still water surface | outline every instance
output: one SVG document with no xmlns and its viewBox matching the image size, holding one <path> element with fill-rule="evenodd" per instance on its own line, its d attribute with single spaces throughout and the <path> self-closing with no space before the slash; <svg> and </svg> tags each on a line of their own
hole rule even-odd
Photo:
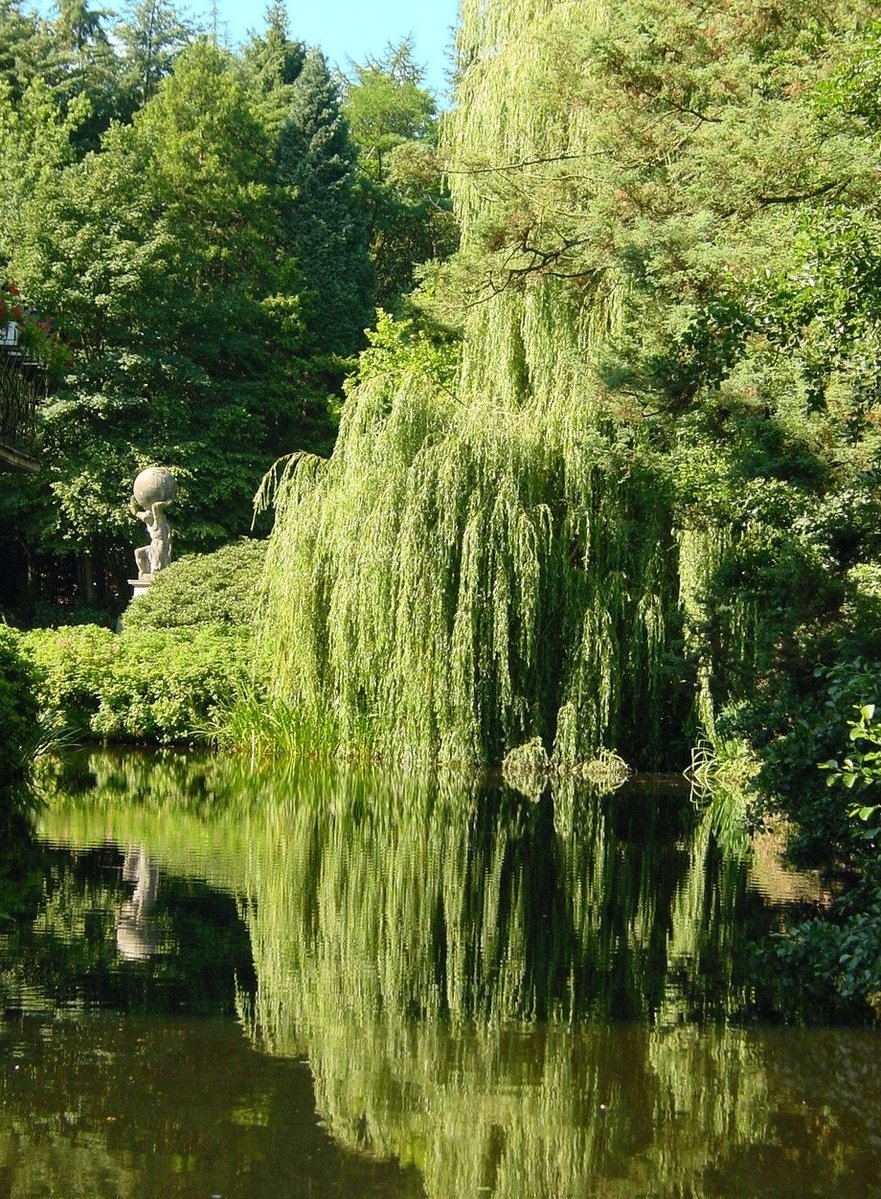
<svg viewBox="0 0 881 1199">
<path fill-rule="evenodd" d="M 822 897 L 818 880 L 785 873 L 764 845 L 751 854 L 716 811 L 698 808 L 674 788 L 634 789 L 606 795 L 565 785 L 537 797 L 453 777 L 430 781 L 306 766 L 258 773 L 217 759 L 91 756 L 59 767 L 35 834 L 0 850 L 0 1198 L 269 1197 L 496 1199 L 712 1199 L 881 1196 L 881 1043 L 873 1030 L 787 1030 L 743 1022 L 755 984 L 748 971 L 747 939 Z"/>
</svg>

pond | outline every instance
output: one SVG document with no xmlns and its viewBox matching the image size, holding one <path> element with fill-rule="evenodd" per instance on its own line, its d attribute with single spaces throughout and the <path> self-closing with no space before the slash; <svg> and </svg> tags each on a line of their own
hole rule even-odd
<svg viewBox="0 0 881 1199">
<path fill-rule="evenodd" d="M 749 938 L 824 899 L 819 879 L 785 871 L 766 843 L 751 851 L 718 807 L 700 805 L 664 780 L 607 794 L 569 783 L 533 796 L 462 775 L 428 779 L 306 764 L 254 771 L 239 762 L 174 755 L 95 755 L 65 761 L 45 783 L 50 796 L 33 833 L 0 850 L 0 1197 L 260 1199 L 264 1197 L 564 1199 L 579 1197 L 721 1199 L 881 1194 L 881 1044 L 874 1030 L 783 1028 L 750 1021 Z"/>
</svg>

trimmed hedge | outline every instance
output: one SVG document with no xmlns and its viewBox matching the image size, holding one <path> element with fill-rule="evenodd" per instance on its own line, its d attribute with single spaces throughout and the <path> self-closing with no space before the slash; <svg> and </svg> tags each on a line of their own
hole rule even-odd
<svg viewBox="0 0 881 1199">
<path fill-rule="evenodd" d="M 123 618 L 125 631 L 180 628 L 218 624 L 230 626 L 251 626 L 260 588 L 266 553 L 266 541 L 244 539 L 208 554 L 195 554 L 182 557 L 157 574 L 147 593 L 129 606 Z"/>
</svg>

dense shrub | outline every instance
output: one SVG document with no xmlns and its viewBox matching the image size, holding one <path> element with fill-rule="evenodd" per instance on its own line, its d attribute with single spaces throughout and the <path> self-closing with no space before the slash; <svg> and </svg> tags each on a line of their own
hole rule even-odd
<svg viewBox="0 0 881 1199">
<path fill-rule="evenodd" d="M 846 863 L 855 885 L 821 914 L 767 940 L 757 948 L 760 1005 L 790 1020 L 806 1023 L 828 1020 L 878 1019 L 881 1014 L 881 862 L 877 850 L 879 781 L 873 754 L 877 729 L 870 719 L 881 699 L 881 664 L 876 658 L 852 658 L 815 670 L 813 692 L 799 697 L 785 696 L 776 700 L 776 714 L 769 706 L 769 727 L 775 730 L 761 750 L 762 766 L 758 781 L 762 791 L 783 814 L 795 823 L 789 849 L 797 858 L 825 864 Z"/>
<path fill-rule="evenodd" d="M 37 695 L 42 712 L 81 738 L 123 742 L 144 741 L 164 743 L 189 740 L 206 727 L 216 709 L 230 701 L 251 660 L 251 642 L 246 630 L 215 627 L 115 633 L 94 626 L 32 631 L 23 638 L 38 674 Z"/>
<path fill-rule="evenodd" d="M 266 541 L 244 539 L 208 554 L 191 554 L 171 563 L 168 568 L 157 574 L 148 592 L 129 607 L 124 617 L 125 630 L 167 629 L 215 624 L 230 625 L 246 625 L 251 623 L 262 574 L 266 550 Z"/>
<path fill-rule="evenodd" d="M 31 630 L 23 635 L 23 643 L 36 669 L 37 677 L 37 697 L 41 711 L 66 731 L 76 737 L 88 734 L 92 720 L 98 710 L 100 694 L 112 672 L 117 650 L 117 636 L 108 629 L 93 624 Z"/>
<path fill-rule="evenodd" d="M 758 785 L 772 804 L 799 827 L 794 847 L 800 855 L 820 861 L 853 860 L 865 848 L 861 828 L 848 815 L 855 796 L 846 787 L 829 787 L 829 774 L 820 769 L 820 763 L 844 757 L 852 748 L 850 729 L 860 709 L 867 704 L 881 702 L 881 662 L 873 659 L 859 658 L 841 661 L 831 668 L 816 667 L 813 692 L 802 696 L 784 695 L 764 709 L 764 724 L 770 735 L 763 746 L 756 728 L 750 729 L 763 761 Z"/>
<path fill-rule="evenodd" d="M 38 712 L 34 689 L 34 674 L 30 664 L 22 652 L 20 635 L 5 626 L 0 626 L 0 785 L 9 782 L 22 772 L 27 763 L 31 748 L 35 745 Z"/>
</svg>

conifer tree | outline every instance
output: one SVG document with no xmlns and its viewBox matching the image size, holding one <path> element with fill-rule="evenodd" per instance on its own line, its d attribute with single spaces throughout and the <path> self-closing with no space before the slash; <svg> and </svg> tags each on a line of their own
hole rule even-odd
<svg viewBox="0 0 881 1199">
<path fill-rule="evenodd" d="M 356 152 L 350 139 L 348 125 L 341 112 L 338 93 L 321 52 L 315 49 L 308 52 L 302 69 L 293 86 L 287 117 L 279 135 L 277 180 L 287 191 L 282 220 L 286 247 L 296 260 L 302 281 L 308 326 L 316 349 L 346 355 L 358 348 L 371 317 L 372 279 L 363 214 L 355 196 Z"/>
<path fill-rule="evenodd" d="M 302 42 L 291 39 L 286 5 L 278 0 L 267 6 L 264 20 L 266 28 L 263 34 L 252 34 L 251 39 L 244 47 L 242 64 L 245 75 L 257 97 L 256 101 L 265 122 L 277 131 L 284 121 L 291 98 L 292 87 L 301 71 L 307 49 Z"/>
<path fill-rule="evenodd" d="M 381 57 L 353 64 L 353 74 L 345 88 L 344 110 L 359 152 L 359 193 L 367 218 L 371 259 L 376 275 L 375 299 L 378 307 L 395 312 L 414 285 L 414 270 L 419 264 L 448 257 L 457 247 L 458 232 L 437 146 L 439 120 L 434 95 L 424 84 L 424 72 L 414 60 L 412 38 L 390 44 Z"/>
<path fill-rule="evenodd" d="M 28 85 L 36 77 L 41 77 L 48 63 L 53 57 L 51 30 L 48 22 L 40 20 L 33 12 L 23 13 L 21 0 L 0 0 L 0 76 L 9 86 L 8 99 L 14 106 L 19 103 Z"/>
<path fill-rule="evenodd" d="M 154 95 L 162 79 L 170 73 L 176 54 L 193 38 L 193 30 L 178 14 L 173 5 L 163 0 L 139 0 L 115 26 L 114 35 L 122 50 L 118 71 L 120 96 L 119 104 L 123 115 L 129 118 Z"/>
<path fill-rule="evenodd" d="M 117 114 L 116 60 L 105 24 L 112 15 L 109 10 L 93 8 L 84 0 L 60 0 L 58 17 L 54 25 L 55 54 L 53 80 L 56 91 L 67 108 L 80 96 L 86 97 L 92 111 L 89 119 L 81 124 L 77 134 L 77 141 L 82 151 L 97 149 L 103 132 Z"/>
</svg>

